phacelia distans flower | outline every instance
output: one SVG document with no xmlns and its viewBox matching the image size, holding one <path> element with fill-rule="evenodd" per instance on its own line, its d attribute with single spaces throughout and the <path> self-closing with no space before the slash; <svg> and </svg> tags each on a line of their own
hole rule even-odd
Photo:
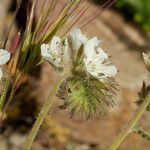
<svg viewBox="0 0 150 150">
<path fill-rule="evenodd" d="M 71 117 L 72 116 L 77 116 L 77 114 L 87 119 L 96 114 L 100 114 L 100 115 L 104 114 L 108 107 L 110 107 L 114 106 L 113 96 L 115 93 L 117 89 L 116 88 L 117 85 L 113 77 L 117 74 L 117 68 L 113 65 L 110 64 L 107 53 L 104 52 L 99 45 L 100 43 L 96 37 L 89 39 L 83 34 L 79 28 L 75 28 L 69 33 L 68 38 L 69 44 L 72 55 L 73 64 L 72 73 L 62 84 L 58 93 L 58 94 L 64 101 L 63 105 L 60 106 L 61 109 L 65 109 L 70 110 Z"/>
<path fill-rule="evenodd" d="M 79 28 L 75 28 L 70 34 L 71 39 L 72 47 L 73 50 L 78 51 L 82 44 L 83 46 L 83 63 L 84 61 L 86 71 L 91 75 L 95 77 L 100 80 L 104 78 L 111 77 L 115 76 L 117 73 L 117 69 L 113 64 L 112 66 L 108 60 L 108 56 L 107 53 L 104 52 L 99 45 L 100 43 L 100 42 L 96 37 L 89 39 L 84 35 L 82 34 L 80 29 Z"/>
<path fill-rule="evenodd" d="M 116 91 L 116 83 L 113 77 L 117 74 L 117 68 L 109 62 L 107 53 L 104 52 L 99 45 L 100 45 L 100 41 L 95 37 L 90 39 L 82 33 L 79 28 L 75 28 L 67 35 L 63 41 L 58 37 L 54 37 L 51 42 L 51 44 L 43 44 L 41 47 L 41 52 L 42 56 L 54 66 L 58 68 L 62 67 L 65 68 L 65 63 L 71 63 L 70 68 L 70 74 L 66 76 L 66 77 L 61 85 L 57 95 L 65 101 L 60 107 L 62 109 L 66 109 L 70 111 L 71 116 L 77 114 L 85 118 L 89 118 L 95 114 L 104 114 L 108 107 L 114 106 L 113 96 Z"/>
<path fill-rule="evenodd" d="M 86 45 L 85 46 L 85 51 L 84 49 L 85 56 L 84 61 L 87 71 L 88 72 L 93 76 L 101 80 L 101 78 L 110 77 L 112 77 L 116 75 L 117 73 L 117 69 L 114 65 L 110 65 L 108 59 L 108 55 L 99 47 L 97 46 L 99 46 L 99 42 L 96 37 L 94 38 L 93 38 L 87 41 Z"/>
<path fill-rule="evenodd" d="M 50 44 L 42 44 L 41 47 L 41 54 L 44 59 L 50 63 L 50 64 L 58 69 L 62 69 L 63 68 L 68 56 L 67 55 L 67 51 L 68 43 L 67 39 L 63 40 L 60 39 L 60 37 L 54 36 L 53 39 L 52 39 Z"/>
</svg>

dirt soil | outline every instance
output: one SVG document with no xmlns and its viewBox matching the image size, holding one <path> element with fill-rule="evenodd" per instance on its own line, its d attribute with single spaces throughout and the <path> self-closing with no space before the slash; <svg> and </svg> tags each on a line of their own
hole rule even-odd
<svg viewBox="0 0 150 150">
<path fill-rule="evenodd" d="M 150 78 L 143 62 L 141 52 L 143 51 L 148 52 L 150 47 L 150 33 L 145 33 L 136 25 L 128 21 L 116 11 L 108 9 L 91 24 L 84 30 L 90 36 L 96 36 L 102 40 L 102 48 L 106 50 L 112 58 L 113 61 L 119 69 L 119 72 L 116 79 L 119 84 L 119 91 L 115 101 L 116 101 L 116 107 L 109 110 L 105 117 L 96 117 L 89 121 L 86 121 L 70 118 L 67 112 L 57 109 L 61 101 L 57 99 L 55 105 L 49 113 L 49 115 L 46 119 L 46 124 L 41 129 L 31 150 L 59 150 L 63 149 L 68 150 L 107 150 L 110 145 L 124 126 L 127 121 L 132 117 L 133 113 L 137 108 L 135 102 L 138 98 L 137 93 L 141 88 L 143 79 L 148 84 Z M 44 63 L 41 72 L 40 77 L 35 79 L 33 76 L 29 82 L 30 88 L 32 91 L 32 96 L 28 96 L 35 107 L 34 102 L 38 105 L 38 109 L 34 113 L 38 111 L 51 89 L 55 83 L 55 77 L 56 75 L 53 69 L 46 63 Z M 0 150 L 20 150 L 30 128 L 30 125 L 23 125 L 19 121 L 19 125 L 16 129 L 9 124 L 3 135 L 0 135 Z M 126 140 L 120 146 L 119 150 L 150 150 L 150 143 L 136 134 L 130 134 Z M 0 19 L 7 23 L 9 16 L 6 12 L 7 8 L 7 4 L 2 0 L 3 3 L 0 3 Z M 145 130 L 150 132 L 150 117 L 148 112 L 145 112 L 140 120 Z M 0 28 L 1 38 L 2 40 L 5 29 L 2 30 L 3 23 L 0 21 Z M 92 13 L 98 6 L 91 4 L 91 10 L 87 13 Z M 29 124 L 30 124 L 30 116 L 29 118 Z"/>
</svg>

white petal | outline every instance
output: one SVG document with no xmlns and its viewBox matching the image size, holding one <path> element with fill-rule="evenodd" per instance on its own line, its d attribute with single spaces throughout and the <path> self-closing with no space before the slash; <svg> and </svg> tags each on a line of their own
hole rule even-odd
<svg viewBox="0 0 150 150">
<path fill-rule="evenodd" d="M 56 67 L 60 67 L 61 59 L 62 58 L 55 58 L 57 59 L 53 61 L 53 63 Z"/>
<path fill-rule="evenodd" d="M 2 78 L 3 74 L 2 73 L 2 69 L 0 67 L 0 81 Z"/>
<path fill-rule="evenodd" d="M 78 28 L 73 29 L 70 33 L 70 35 L 73 47 L 74 50 L 78 50 L 79 49 L 81 45 L 86 43 L 88 39 L 87 38 L 84 34 L 82 34 L 81 30 Z"/>
<path fill-rule="evenodd" d="M 96 37 L 95 37 L 91 39 L 87 41 L 87 42 L 84 49 L 85 55 L 86 56 L 88 60 L 93 60 L 95 58 L 96 52 L 95 50 L 96 48 L 99 44 L 99 42 Z"/>
<path fill-rule="evenodd" d="M 99 46 L 100 42 L 97 38 L 98 37 L 94 37 L 89 40 L 92 41 L 94 46 L 97 47 L 95 46 Z"/>
<path fill-rule="evenodd" d="M 41 54 L 45 60 L 46 60 L 50 63 L 57 67 L 60 67 L 63 63 L 66 47 L 67 46 L 63 47 L 62 40 L 58 37 L 56 36 L 52 39 L 51 44 L 42 44 L 41 47 Z M 65 44 L 67 44 L 66 42 L 65 40 Z"/>
<path fill-rule="evenodd" d="M 116 75 L 117 73 L 117 69 L 114 65 L 110 65 L 106 66 L 107 65 L 101 65 L 101 66 L 98 71 L 100 74 L 103 74 L 107 77 L 112 77 Z"/>
<path fill-rule="evenodd" d="M 95 59 L 92 61 L 87 61 L 87 59 L 84 59 L 84 61 L 86 69 L 89 73 L 97 78 L 108 77 L 112 77 L 116 75 L 117 73 L 117 68 L 115 66 L 111 65 L 100 64 L 102 63 L 98 61 L 100 60 L 99 59 Z"/>
<path fill-rule="evenodd" d="M 10 53 L 7 51 L 3 49 L 0 49 L 0 65 L 3 65 L 7 63 L 10 59 Z"/>
<path fill-rule="evenodd" d="M 44 57 L 50 57 L 50 51 L 49 53 L 50 49 L 50 45 L 48 44 L 42 44 L 41 47 L 41 55 Z"/>
<path fill-rule="evenodd" d="M 103 61 L 108 59 L 108 54 L 106 53 L 99 47 L 97 50 L 97 54 L 101 62 L 103 62 Z"/>
<path fill-rule="evenodd" d="M 59 50 L 62 50 L 61 40 L 60 37 L 56 36 L 54 36 L 51 42 L 51 47 L 52 53 L 55 55 L 59 55 L 57 54 L 61 51 Z"/>
</svg>

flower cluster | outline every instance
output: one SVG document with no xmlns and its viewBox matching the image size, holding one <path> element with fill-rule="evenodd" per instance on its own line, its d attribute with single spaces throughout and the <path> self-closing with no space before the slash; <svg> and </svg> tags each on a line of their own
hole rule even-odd
<svg viewBox="0 0 150 150">
<path fill-rule="evenodd" d="M 84 52 L 83 60 L 85 67 L 86 71 L 91 75 L 100 80 L 107 77 L 112 77 L 116 75 L 117 73 L 117 69 L 115 66 L 111 65 L 110 66 L 108 60 L 108 56 L 99 46 L 100 42 L 96 37 L 89 39 L 81 33 L 81 30 L 77 28 L 75 28 L 70 34 L 71 40 L 74 46 L 73 47 L 74 50 L 77 51 L 78 51 L 82 44 L 83 46 L 83 54 Z"/>
<path fill-rule="evenodd" d="M 82 34 L 80 29 L 78 28 L 73 29 L 68 36 L 68 39 L 66 38 L 64 41 L 60 39 L 61 38 L 55 36 L 52 40 L 50 44 L 42 44 L 41 47 L 41 53 L 44 59 L 51 63 L 53 65 L 57 68 L 62 67 L 64 67 L 65 63 L 67 63 L 68 52 L 68 48 L 72 50 L 73 55 L 75 62 L 80 48 L 83 46 L 83 59 L 84 67 L 85 71 L 96 78 L 100 80 L 104 78 L 111 77 L 115 76 L 117 73 L 117 69 L 114 65 L 110 65 L 108 60 L 108 56 L 99 46 L 100 42 L 96 37 L 89 39 L 84 35 Z M 69 43 L 68 45 L 68 40 L 69 38 Z"/>
<path fill-rule="evenodd" d="M 70 32 L 66 38 L 61 40 L 60 38 L 55 36 L 52 40 L 50 44 L 41 44 L 41 54 L 45 60 L 49 62 L 53 66 L 57 69 L 61 68 L 65 69 L 67 63 L 71 63 L 70 74 L 65 80 L 62 84 L 59 91 L 58 90 L 58 95 L 62 98 L 66 100 L 62 106 L 60 106 L 61 109 L 65 109 L 69 107 L 70 109 L 70 113 L 72 114 L 81 112 L 88 118 L 97 112 L 102 115 L 107 106 L 113 106 L 114 104 L 113 99 L 112 101 L 112 96 L 115 92 L 116 88 L 115 87 L 114 77 L 117 73 L 117 68 L 109 62 L 107 53 L 104 52 L 100 46 L 100 41 L 95 37 L 89 39 L 83 34 L 79 28 L 75 28 Z"/>
</svg>

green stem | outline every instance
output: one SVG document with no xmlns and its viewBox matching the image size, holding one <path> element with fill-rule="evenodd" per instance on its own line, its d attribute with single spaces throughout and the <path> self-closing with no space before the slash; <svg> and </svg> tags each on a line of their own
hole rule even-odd
<svg viewBox="0 0 150 150">
<path fill-rule="evenodd" d="M 54 98 L 54 97 L 60 86 L 64 78 L 64 76 L 63 76 L 59 78 L 57 82 L 54 86 L 47 100 L 44 104 L 38 117 L 37 118 L 37 119 L 34 124 L 30 133 L 24 145 L 23 150 L 30 150 L 30 149 L 35 138 L 38 132 L 40 127 L 44 120 L 53 102 Z"/>
<path fill-rule="evenodd" d="M 150 95 L 148 95 L 140 106 L 137 111 L 134 115 L 132 119 L 130 121 L 126 127 L 120 134 L 116 140 L 114 142 L 109 149 L 110 150 L 116 150 L 125 139 L 130 132 L 131 134 L 131 132 L 133 128 L 136 124 L 142 115 L 149 104 L 150 102 Z"/>
<path fill-rule="evenodd" d="M 10 84 L 10 80 L 6 80 L 5 86 L 2 94 L 0 98 L 0 113 L 2 111 L 3 107 L 6 97 L 9 87 Z"/>
<path fill-rule="evenodd" d="M 1 129 L 3 117 L 6 112 L 6 111 L 12 100 L 15 92 L 14 89 L 14 87 L 12 87 L 9 97 L 8 101 L 6 103 L 2 112 L 2 115 L 0 117 L 0 127 Z M 10 82 L 9 83 L 10 85 Z M 9 85 L 8 84 L 8 86 L 9 86 Z M 7 88 L 7 90 L 8 90 L 8 89 Z M 6 92 L 6 94 L 7 94 L 7 93 Z"/>
</svg>

